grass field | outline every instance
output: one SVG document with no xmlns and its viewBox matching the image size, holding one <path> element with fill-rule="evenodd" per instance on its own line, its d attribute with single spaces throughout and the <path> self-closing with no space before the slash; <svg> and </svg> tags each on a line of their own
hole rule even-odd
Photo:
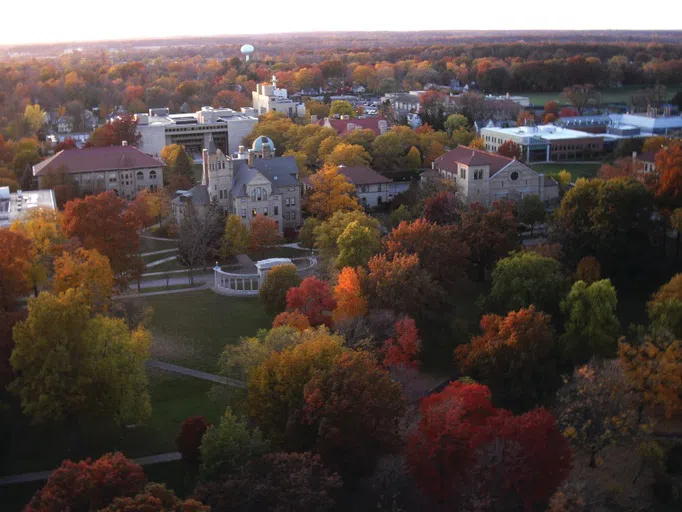
<svg viewBox="0 0 682 512">
<path fill-rule="evenodd" d="M 156 240 L 145 238 L 141 238 L 140 248 L 143 253 L 175 248 L 177 247 L 177 242 L 173 241 L 172 242 L 160 240 Z"/>
<path fill-rule="evenodd" d="M 565 162 L 563 163 L 548 163 L 530 164 L 530 167 L 536 171 L 544 173 L 549 175 L 553 175 L 565 169 L 571 173 L 571 177 L 573 181 L 581 177 L 588 178 L 594 178 L 602 163 L 585 163 Z"/>
<path fill-rule="evenodd" d="M 637 86 L 635 87 L 626 87 L 614 89 L 605 89 L 600 91 L 601 97 L 601 104 L 612 103 L 618 103 L 620 102 L 630 104 L 633 93 L 647 88 Z M 560 104 L 569 104 L 563 96 L 561 91 L 557 92 L 541 93 L 528 92 L 526 93 L 518 93 L 519 96 L 529 96 L 531 104 L 540 106 L 552 100 L 556 101 Z M 671 86 L 667 87 L 668 99 L 669 101 L 677 92 L 682 91 L 682 85 L 678 86 Z"/>
<path fill-rule="evenodd" d="M 152 416 L 146 424 L 134 428 L 118 429 L 102 427 L 95 425 L 85 426 L 80 434 L 77 448 L 72 450 L 71 430 L 54 426 L 44 427 L 31 425 L 24 419 L 10 426 L 6 439 L 11 440 L 4 447 L 2 461 L 0 465 L 0 474 L 6 475 L 54 469 L 65 459 L 79 460 L 89 456 L 96 458 L 107 452 L 120 451 L 130 458 L 158 454 L 176 450 L 174 440 L 181 424 L 188 416 L 204 415 L 211 422 L 217 421 L 224 411 L 224 405 L 214 402 L 209 396 L 212 383 L 155 369 L 148 368 L 152 406 Z M 2 510 L 18 510 L 41 485 L 27 485 L 0 487 L 0 501 L 3 505 Z M 7 503 L 11 503 L 16 499 L 17 508 L 6 508 Z M 97 429 L 97 436 L 88 435 L 93 429 Z"/>
<path fill-rule="evenodd" d="M 134 301 L 142 307 L 151 306 L 154 312 L 151 325 L 151 329 L 154 337 L 152 345 L 152 357 L 159 360 L 213 373 L 217 372 L 217 360 L 225 345 L 236 343 L 240 337 L 253 335 L 261 328 L 270 327 L 272 319 L 267 314 L 258 298 L 228 297 L 217 294 L 209 290 L 200 290 L 185 293 L 128 299 Z"/>
<path fill-rule="evenodd" d="M 303 257 L 309 254 L 309 251 L 286 247 L 275 247 L 265 251 L 263 254 L 257 253 L 248 253 L 248 256 L 254 261 L 271 258 L 290 258 Z"/>
</svg>

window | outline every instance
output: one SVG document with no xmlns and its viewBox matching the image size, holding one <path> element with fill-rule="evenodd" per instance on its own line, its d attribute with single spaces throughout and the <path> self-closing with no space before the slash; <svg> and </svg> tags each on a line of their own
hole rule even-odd
<svg viewBox="0 0 682 512">
<path fill-rule="evenodd" d="M 295 198 L 291 198 L 291 206 L 295 206 L 296 202 L 295 203 L 296 199 Z"/>
<path fill-rule="evenodd" d="M 460 178 L 462 179 L 466 179 L 466 169 L 462 168 L 460 170 Z"/>
<path fill-rule="evenodd" d="M 519 173 L 516 171 L 514 171 L 510 174 L 510 178 L 512 181 L 516 181 L 519 177 Z"/>
<path fill-rule="evenodd" d="M 285 201 L 285 206 L 290 206 L 290 202 L 289 198 L 286 198 Z"/>
<path fill-rule="evenodd" d="M 285 219 L 290 219 L 290 212 L 286 211 L 288 212 L 285 212 L 285 216 L 284 214 Z"/>
<path fill-rule="evenodd" d="M 241 209 L 241 216 L 242 218 L 246 218 L 246 209 Z"/>
<path fill-rule="evenodd" d="M 219 192 L 219 198 L 222 199 L 223 199 L 223 192 L 221 189 Z"/>
<path fill-rule="evenodd" d="M 251 197 L 252 201 L 256 201 L 256 191 L 254 188 L 251 193 Z"/>
<path fill-rule="evenodd" d="M 155 180 L 157 176 L 156 177 L 156 172 L 155 170 L 151 170 L 149 174 L 149 179 L 151 180 Z"/>
<path fill-rule="evenodd" d="M 268 207 L 264 207 L 263 210 L 263 214 L 264 216 L 268 216 Z"/>
<path fill-rule="evenodd" d="M 256 192 L 257 200 L 260 201 L 262 200 L 262 190 L 263 189 L 259 188 L 255 190 L 257 191 Z"/>
<path fill-rule="evenodd" d="M 278 205 L 274 205 L 273 209 L 273 213 L 276 217 L 279 213 L 278 212 Z"/>
<path fill-rule="evenodd" d="M 142 171 L 138 171 L 136 175 L 137 179 L 140 180 L 144 180 L 144 175 Z"/>
<path fill-rule="evenodd" d="M 291 213 L 291 219 L 294 220 L 296 219 L 296 213 L 297 212 L 293 211 Z"/>
</svg>

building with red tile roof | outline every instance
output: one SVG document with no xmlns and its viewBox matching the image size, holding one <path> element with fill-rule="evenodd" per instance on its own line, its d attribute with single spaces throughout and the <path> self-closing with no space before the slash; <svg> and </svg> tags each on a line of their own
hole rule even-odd
<svg viewBox="0 0 682 512">
<path fill-rule="evenodd" d="M 156 190 L 163 187 L 163 162 L 131 146 L 125 145 L 93 148 L 64 150 L 33 166 L 33 175 L 38 178 L 41 189 L 48 175 L 58 172 L 63 172 L 69 175 L 78 186 L 81 192 L 93 194 L 109 190 L 114 191 L 118 196 L 128 199 L 134 199 L 138 192 L 144 189 Z"/>
<path fill-rule="evenodd" d="M 506 199 L 517 201 L 528 195 L 536 195 L 546 201 L 558 198 L 558 184 L 552 179 L 537 172 L 518 160 L 464 146 L 458 146 L 435 160 L 431 167 L 437 171 L 440 178 L 454 182 L 462 199 L 469 203 L 476 202 L 488 205 L 497 200 Z"/>
</svg>

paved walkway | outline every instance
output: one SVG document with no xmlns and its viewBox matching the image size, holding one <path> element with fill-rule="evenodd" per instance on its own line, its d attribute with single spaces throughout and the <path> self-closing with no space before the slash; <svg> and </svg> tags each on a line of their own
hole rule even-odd
<svg viewBox="0 0 682 512">
<path fill-rule="evenodd" d="M 244 388 L 246 384 L 242 381 L 208 373 L 176 365 L 155 360 L 147 360 L 147 366 L 201 379 L 225 385 Z"/>
<path fill-rule="evenodd" d="M 142 233 L 141 238 L 144 238 L 152 240 L 163 241 L 174 242 L 178 242 L 178 240 L 176 239 L 165 238 L 152 236 L 143 234 Z"/>
<path fill-rule="evenodd" d="M 0 477 L 0 486 L 24 483 L 47 480 L 53 471 L 41 471 L 8 476 L 4 477 Z M 143 466 L 173 461 L 181 459 L 181 454 L 178 452 L 170 452 L 166 453 L 133 459 L 134 462 Z"/>
<path fill-rule="evenodd" d="M 169 248 L 171 249 L 166 249 L 149 252 L 141 253 L 140 256 L 145 257 L 145 256 L 149 256 L 161 254 L 173 252 L 177 252 L 177 248 Z"/>
<path fill-rule="evenodd" d="M 144 266 L 147 268 L 151 268 L 162 264 L 163 263 L 177 259 L 177 256 L 172 256 L 165 258 L 148 263 Z"/>
<path fill-rule="evenodd" d="M 138 293 L 114 296 L 112 300 L 117 300 L 132 299 L 142 297 L 163 295 L 179 293 L 183 293 L 193 291 L 203 290 L 209 288 L 209 283 L 204 283 L 203 285 L 178 289 L 168 290 L 163 290 L 154 292 Z M 165 287 L 165 281 L 164 284 Z"/>
</svg>

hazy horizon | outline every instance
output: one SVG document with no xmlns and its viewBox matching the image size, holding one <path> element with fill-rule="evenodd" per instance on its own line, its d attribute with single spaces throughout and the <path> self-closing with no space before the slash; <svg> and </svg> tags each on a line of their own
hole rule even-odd
<svg viewBox="0 0 682 512">
<path fill-rule="evenodd" d="M 281 7 L 279 2 L 268 0 L 229 11 L 225 2 L 206 0 L 196 13 L 184 16 L 176 8 L 187 4 L 172 0 L 163 4 L 163 10 L 159 10 L 159 3 L 121 0 L 115 6 L 111 18 L 118 18 L 117 13 L 125 13 L 126 23 L 119 20 L 109 22 L 98 13 L 86 14 L 93 9 L 90 1 L 73 0 L 65 10 L 53 9 L 47 0 L 37 0 L 32 3 L 31 12 L 46 13 L 42 17 L 27 13 L 26 5 L 11 4 L 5 7 L 5 18 L 7 22 L 0 33 L 0 44 L 7 46 L 16 45 L 62 43 L 84 43 L 166 38 L 240 36 L 251 36 L 279 34 L 348 32 L 477 31 L 609 31 L 613 30 L 652 31 L 680 30 L 679 21 L 673 15 L 675 0 L 654 0 L 651 10 L 660 14 L 643 19 L 623 10 L 589 0 L 575 0 L 567 12 L 562 12 L 550 21 L 546 14 L 537 14 L 534 10 L 508 9 L 508 2 L 490 0 L 483 12 L 478 5 L 434 5 L 432 17 L 425 9 L 417 7 L 418 15 L 412 14 L 411 6 L 383 0 L 376 0 L 370 4 L 357 0 L 350 0 L 333 8 L 321 7 L 319 2 L 303 0 L 293 9 Z M 225 15 L 214 14 L 223 10 Z M 671 16 L 663 15 L 668 9 Z"/>
</svg>

